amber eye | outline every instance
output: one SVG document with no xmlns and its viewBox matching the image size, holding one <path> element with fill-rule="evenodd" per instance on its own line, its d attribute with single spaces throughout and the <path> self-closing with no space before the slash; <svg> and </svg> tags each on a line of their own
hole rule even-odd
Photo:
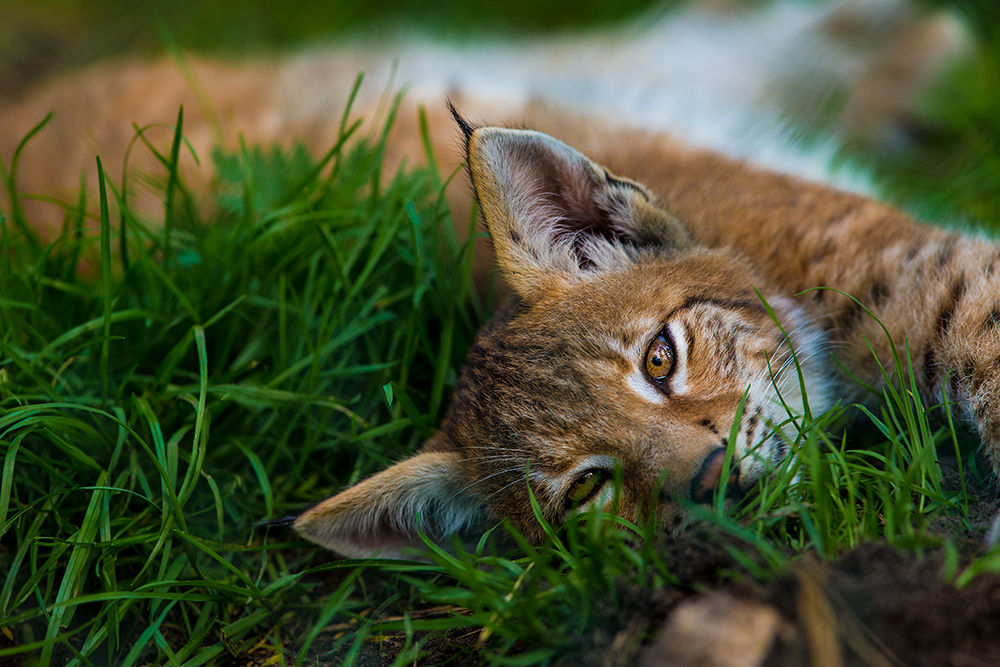
<svg viewBox="0 0 1000 667">
<path fill-rule="evenodd" d="M 570 488 L 567 497 L 566 503 L 568 508 L 576 507 L 592 499 L 601 489 L 608 478 L 608 472 L 601 470 L 589 470 L 580 475 Z"/>
<path fill-rule="evenodd" d="M 660 333 L 651 345 L 647 354 L 646 363 L 646 369 L 650 377 L 656 381 L 660 381 L 664 379 L 669 375 L 674 363 L 674 352 L 669 340 L 667 338 L 664 333 Z"/>
</svg>

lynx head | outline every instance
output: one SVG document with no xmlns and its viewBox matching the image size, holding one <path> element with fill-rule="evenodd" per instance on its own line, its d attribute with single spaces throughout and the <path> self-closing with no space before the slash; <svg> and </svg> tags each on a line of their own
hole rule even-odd
<svg viewBox="0 0 1000 667">
<path fill-rule="evenodd" d="M 531 508 L 528 485 L 549 521 L 558 523 L 574 511 L 594 505 L 611 510 L 616 469 L 623 482 L 615 511 L 629 519 L 651 508 L 665 527 L 682 526 L 690 504 L 710 501 L 721 480 L 724 455 L 742 401 L 729 488 L 747 490 L 788 453 L 789 419 L 803 410 L 803 394 L 789 350 L 796 350 L 813 410 L 827 407 L 826 373 L 818 358 L 822 339 L 790 300 L 777 294 L 735 253 L 695 246 L 680 223 L 653 203 L 651 194 L 640 184 L 615 176 L 565 144 L 537 132 L 488 127 L 473 129 L 464 124 L 472 183 L 492 239 L 499 267 L 512 292 L 508 302 L 481 331 L 461 375 L 447 419 L 421 452 L 306 511 L 294 524 L 299 534 L 347 556 L 400 556 L 406 546 L 420 544 L 415 522 L 431 537 L 478 531 L 505 518 L 531 540 L 543 535 Z M 792 340 L 786 339 L 754 289 L 763 294 Z"/>
</svg>

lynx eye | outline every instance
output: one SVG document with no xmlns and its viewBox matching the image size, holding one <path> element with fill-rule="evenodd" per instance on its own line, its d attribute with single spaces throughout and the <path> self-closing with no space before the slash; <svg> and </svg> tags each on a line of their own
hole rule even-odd
<svg viewBox="0 0 1000 667">
<path fill-rule="evenodd" d="M 674 363 L 674 350 L 669 340 L 662 331 L 653 342 L 648 350 L 646 360 L 646 370 L 650 377 L 655 381 L 662 381 L 669 375 Z"/>
<path fill-rule="evenodd" d="M 585 503 L 590 500 L 601 490 L 609 475 L 606 471 L 600 470 L 588 470 L 580 475 L 573 483 L 567 495 L 566 503 L 568 508 L 576 507 Z"/>
</svg>

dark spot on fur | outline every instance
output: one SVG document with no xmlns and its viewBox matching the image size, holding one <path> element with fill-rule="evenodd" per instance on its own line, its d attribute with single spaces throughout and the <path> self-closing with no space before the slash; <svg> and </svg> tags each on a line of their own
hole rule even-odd
<svg viewBox="0 0 1000 667">
<path fill-rule="evenodd" d="M 966 283 L 963 275 L 953 284 L 948 298 L 945 302 L 937 317 L 936 332 L 939 339 L 946 336 L 952 321 L 954 313 L 966 289 Z"/>
<path fill-rule="evenodd" d="M 1000 323 L 1000 304 L 994 306 L 990 313 L 986 317 L 981 327 L 985 331 L 989 331 L 996 328 Z"/>
<path fill-rule="evenodd" d="M 705 418 L 700 422 L 703 427 L 708 429 L 709 431 L 715 435 L 718 435 L 718 430 L 709 418 Z"/>
<path fill-rule="evenodd" d="M 829 238 L 825 238 L 817 247 L 812 257 L 814 262 L 820 262 L 826 259 L 831 254 L 833 247 L 833 240 Z"/>
<path fill-rule="evenodd" d="M 883 281 L 880 280 L 873 283 L 869 291 L 869 295 L 871 302 L 874 306 L 880 306 L 886 301 L 889 296 L 889 286 Z"/>
<path fill-rule="evenodd" d="M 861 318 L 864 311 L 862 305 L 852 299 L 846 308 L 840 314 L 838 320 L 837 327 L 841 329 L 848 329 L 856 325 Z"/>
<path fill-rule="evenodd" d="M 953 256 L 956 243 L 957 243 L 957 237 L 948 237 L 939 253 L 937 257 L 937 266 L 939 270 L 944 268 L 949 263 Z"/>
<path fill-rule="evenodd" d="M 790 451 L 790 446 L 782 440 L 778 439 L 776 441 L 776 445 L 778 453 L 778 460 L 783 461 L 788 455 Z"/>
<path fill-rule="evenodd" d="M 920 251 L 921 247 L 919 244 L 912 244 L 908 249 L 905 255 L 905 262 L 910 263 L 916 258 Z"/>
<path fill-rule="evenodd" d="M 844 210 L 827 218 L 821 225 L 826 229 L 847 221 L 862 205 L 858 203 L 850 203 Z"/>
<path fill-rule="evenodd" d="M 953 306 L 951 307 L 946 307 L 939 313 L 936 328 L 939 337 L 943 337 L 950 325 L 950 322 L 953 315 Z"/>
</svg>

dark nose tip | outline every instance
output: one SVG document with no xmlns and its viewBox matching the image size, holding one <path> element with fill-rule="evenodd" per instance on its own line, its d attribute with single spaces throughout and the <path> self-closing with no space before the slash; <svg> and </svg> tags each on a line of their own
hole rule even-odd
<svg viewBox="0 0 1000 667">
<path fill-rule="evenodd" d="M 726 452 L 726 448 L 718 448 L 707 456 L 691 483 L 691 499 L 697 503 L 711 503 L 716 490 L 720 486 Z M 738 497 L 740 493 L 738 485 L 739 469 L 734 460 L 731 465 L 726 491 L 726 495 L 730 497 Z"/>
</svg>

